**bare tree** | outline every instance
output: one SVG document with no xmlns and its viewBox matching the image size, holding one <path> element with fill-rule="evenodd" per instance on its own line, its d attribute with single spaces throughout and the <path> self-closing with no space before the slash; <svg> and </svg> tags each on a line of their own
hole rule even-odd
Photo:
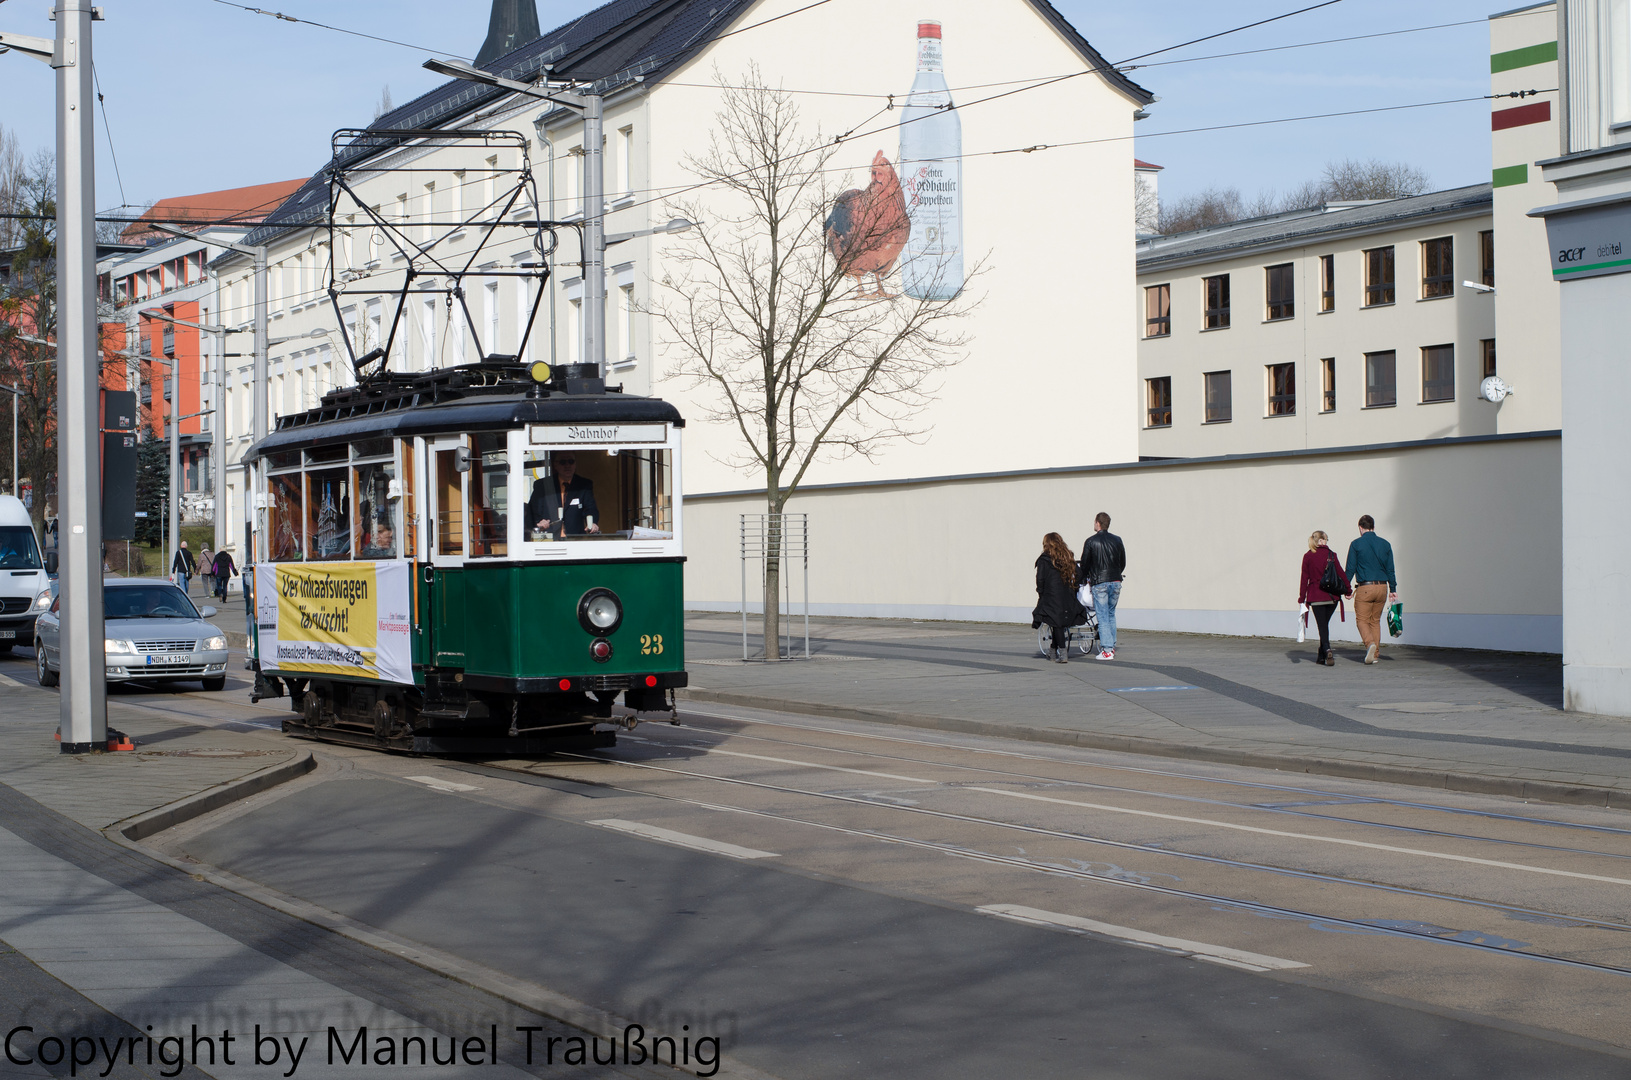
<svg viewBox="0 0 1631 1080">
<path fill-rule="evenodd" d="M 1157 189 L 1141 173 L 1134 171 L 1134 213 L 1136 229 L 1139 234 L 1152 233 L 1159 230 L 1161 219 L 1161 206 Z"/>
<path fill-rule="evenodd" d="M 650 304 L 675 358 L 670 376 L 697 391 L 703 420 L 734 427 L 737 449 L 720 460 L 762 477 L 772 530 L 764 583 L 765 658 L 779 660 L 780 519 L 785 507 L 816 460 L 855 456 L 871 460 L 891 442 L 919 438 L 930 429 L 923 412 L 939 391 L 938 376 L 962 359 L 966 340 L 956 325 L 977 303 L 966 286 L 951 300 L 915 299 L 888 286 L 910 226 L 896 171 L 880 152 L 873 157 L 868 188 L 835 193 L 830 178 L 837 142 L 803 129 L 791 95 L 766 87 L 755 69 L 736 86 L 719 79 L 723 98 L 708 150 L 686 163 L 704 185 L 697 198 L 672 204 L 673 212 L 704 223 L 698 238 L 680 247 L 662 283 L 664 295 Z"/>
<path fill-rule="evenodd" d="M 22 187 L 26 174 L 25 159 L 16 135 L 0 124 L 0 213 L 20 213 Z M 18 247 L 22 242 L 24 222 L 13 218 L 0 218 L 0 250 Z"/>
<path fill-rule="evenodd" d="M 1381 200 L 1419 195 L 1429 190 L 1430 180 L 1423 170 L 1407 164 L 1347 159 L 1328 163 L 1320 180 L 1309 180 L 1280 196 L 1268 190 L 1247 201 L 1236 187 L 1210 188 L 1203 192 L 1177 199 L 1160 207 L 1160 233 L 1168 234 L 1215 226 L 1263 215 L 1318 207 L 1330 201 Z"/>
<path fill-rule="evenodd" d="M 31 481 L 33 493 L 31 513 L 36 525 L 43 525 L 47 497 L 53 491 L 56 460 L 56 370 L 53 347 L 23 340 L 23 336 L 50 341 L 56 338 L 57 320 L 55 226 L 56 177 L 54 157 L 42 150 L 15 176 L 6 211 L 29 216 L 13 220 L 17 227 L 10 276 L 0 282 L 0 380 L 24 390 L 19 402 L 20 470 Z M 10 410 L 4 410 L 5 434 L 9 442 Z"/>
<path fill-rule="evenodd" d="M 1323 189 L 1326 200 L 1379 200 L 1412 196 L 1425 193 L 1430 187 L 1428 175 L 1417 167 L 1397 162 L 1385 162 L 1375 159 L 1362 162 L 1352 158 L 1326 164 L 1323 177 Z"/>
<path fill-rule="evenodd" d="M 392 111 L 394 107 L 389 84 L 384 84 L 382 88 L 380 97 L 374 109 L 374 117 L 376 121 L 386 114 Z"/>
<path fill-rule="evenodd" d="M 1160 217 L 1160 231 L 1165 234 L 1182 232 L 1224 224 L 1239 220 L 1246 216 L 1245 203 L 1238 188 L 1210 188 L 1198 194 L 1181 197 L 1163 205 Z"/>
</svg>

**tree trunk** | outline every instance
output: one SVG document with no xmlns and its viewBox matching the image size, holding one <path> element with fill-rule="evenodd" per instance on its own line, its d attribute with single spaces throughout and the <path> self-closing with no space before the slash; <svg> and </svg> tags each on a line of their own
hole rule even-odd
<svg viewBox="0 0 1631 1080">
<path fill-rule="evenodd" d="M 780 606 L 781 558 L 783 539 L 782 501 L 773 495 L 767 502 L 768 514 L 766 533 L 767 537 L 764 582 L 764 609 L 763 624 L 764 654 L 767 661 L 780 661 Z"/>
</svg>

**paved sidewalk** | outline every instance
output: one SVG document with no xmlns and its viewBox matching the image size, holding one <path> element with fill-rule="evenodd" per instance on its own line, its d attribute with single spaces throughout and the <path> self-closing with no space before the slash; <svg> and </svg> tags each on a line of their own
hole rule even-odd
<svg viewBox="0 0 1631 1080">
<path fill-rule="evenodd" d="M 694 613 L 687 618 L 688 700 L 792 711 L 1032 740 L 1631 809 L 1631 720 L 1562 712 L 1562 661 L 1556 656 L 1388 646 L 1376 666 L 1362 664 L 1362 646 L 1338 643 L 1336 667 L 1314 665 L 1315 645 L 1283 640 L 1122 631 L 1114 662 L 1074 656 L 1067 666 L 1042 660 L 1029 626 L 825 618 L 811 620 L 812 662 L 742 662 L 741 616 Z"/>
<path fill-rule="evenodd" d="M 240 719 L 218 726 L 236 709 L 224 694 L 218 707 L 170 701 L 200 715 L 197 726 L 143 707 L 141 696 L 110 698 L 110 724 L 136 738 L 137 751 L 65 757 L 54 741 L 59 695 L 0 676 L 0 1031 L 27 1026 L 10 1044 L 23 1064 L 0 1055 L 0 1079 L 77 1075 L 124 1077 L 287 1077 L 298 1052 L 298 1076 L 339 1079 L 371 1063 L 379 1075 L 393 1074 L 380 1052 L 389 1043 L 394 1061 L 423 1077 L 559 1075 L 543 1061 L 544 1040 L 582 1037 L 587 1032 L 519 1001 L 540 996 L 528 983 L 491 993 L 480 970 L 359 928 L 207 867 L 160 858 L 126 840 L 255 791 L 270 771 L 293 777 L 311 760 L 309 748 Z M 571 1070 L 587 1076 L 672 1077 L 673 1070 L 622 1065 Z M 530 1066 L 521 1028 L 534 1028 L 538 1055 Z M 366 1027 L 365 1051 L 353 1043 Z"/>
</svg>

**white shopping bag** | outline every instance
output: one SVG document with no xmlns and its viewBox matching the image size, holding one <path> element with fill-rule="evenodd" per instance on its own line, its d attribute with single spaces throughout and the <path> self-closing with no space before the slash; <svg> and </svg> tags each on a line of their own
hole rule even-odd
<svg viewBox="0 0 1631 1080">
<path fill-rule="evenodd" d="M 1308 605 L 1304 604 L 1300 604 L 1297 614 L 1297 632 L 1296 639 L 1298 643 L 1302 643 L 1306 642 Z"/>
<path fill-rule="evenodd" d="M 1084 583 L 1078 587 L 1077 594 L 1078 601 L 1089 611 L 1094 610 L 1094 602 L 1092 592 L 1092 587 L 1089 583 Z"/>
</svg>

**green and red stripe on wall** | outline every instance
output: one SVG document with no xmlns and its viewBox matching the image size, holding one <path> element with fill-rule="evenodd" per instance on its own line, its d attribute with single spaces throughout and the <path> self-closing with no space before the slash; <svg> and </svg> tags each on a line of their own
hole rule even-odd
<svg viewBox="0 0 1631 1080">
<path fill-rule="evenodd" d="M 1492 54 L 1490 62 L 1491 73 L 1496 74 L 1546 63 L 1555 63 L 1558 59 L 1558 44 L 1556 40 Z M 1551 121 L 1552 117 L 1551 103 L 1543 101 L 1494 111 L 1491 115 L 1492 132 Z M 1492 173 L 1492 185 L 1497 188 L 1528 183 L 1528 164 L 1496 167 Z"/>
</svg>

